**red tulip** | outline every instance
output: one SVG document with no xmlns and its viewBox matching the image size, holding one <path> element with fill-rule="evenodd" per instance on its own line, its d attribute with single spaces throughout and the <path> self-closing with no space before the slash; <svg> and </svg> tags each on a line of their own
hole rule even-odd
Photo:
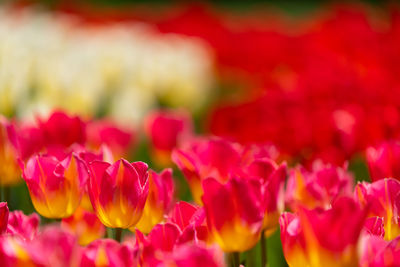
<svg viewBox="0 0 400 267">
<path fill-rule="evenodd" d="M 156 160 L 163 165 L 169 162 L 170 154 L 174 148 L 184 140 L 188 138 L 192 135 L 193 129 L 192 123 L 190 117 L 190 115 L 182 111 L 164 110 L 154 112 L 147 116 L 145 123 L 145 131 L 151 142 L 151 144 L 154 150 Z"/>
<path fill-rule="evenodd" d="M 61 227 L 70 231 L 74 233 L 78 239 L 79 245 L 86 245 L 90 243 L 95 240 L 103 237 L 105 233 L 105 228 L 104 226 L 94 213 L 87 211 L 80 207 L 79 207 L 72 216 L 67 218 L 63 218 L 61 223 Z"/>
<path fill-rule="evenodd" d="M 391 240 L 397 237 L 400 233 L 399 217 L 400 199 L 400 182 L 396 180 L 389 178 L 370 183 L 364 182 L 357 184 L 355 190 L 355 194 L 361 204 L 365 206 L 369 207 L 369 215 L 383 217 L 384 221 L 385 235 L 385 240 Z"/>
<path fill-rule="evenodd" d="M 91 202 L 95 212 L 102 223 L 108 227 L 121 228 L 126 228 L 133 227 L 139 220 L 142 214 L 148 193 L 149 188 L 147 166 L 145 163 L 141 162 L 130 163 L 123 159 L 121 159 L 112 164 L 100 161 L 93 161 L 90 165 L 90 174 L 89 193 Z"/>
<path fill-rule="evenodd" d="M 35 213 L 29 215 L 25 215 L 22 211 L 17 210 L 9 213 L 9 217 L 7 229 L 7 233 L 12 235 L 17 236 L 24 240 L 33 240 L 37 235 L 39 227 L 40 220 L 39 216 Z"/>
<path fill-rule="evenodd" d="M 85 124 L 78 116 L 71 116 L 61 111 L 55 111 L 46 120 L 40 119 L 38 123 L 43 136 L 43 140 L 46 146 L 60 146 L 67 147 L 75 143 L 82 144 L 86 141 Z"/>
<path fill-rule="evenodd" d="M 386 178 L 394 178 L 400 180 L 400 166 L 397 164 L 400 160 L 400 143 L 392 141 L 393 142 L 386 142 L 377 147 L 369 147 L 366 151 L 366 156 L 370 174 L 372 181 L 375 181 Z"/>
<path fill-rule="evenodd" d="M 113 240 L 109 239 L 98 239 L 83 249 L 81 261 L 79 266 L 84 267 L 95 267 L 118 266 L 124 267 L 133 266 L 137 266 L 136 264 L 134 265 L 133 253 L 129 247 L 129 246 L 121 244 Z"/>
<path fill-rule="evenodd" d="M 326 210 L 318 209 L 311 210 L 304 208 L 300 208 L 298 217 L 286 214 L 281 216 L 281 238 L 286 258 L 290 266 L 309 266 L 313 267 L 322 266 L 357 266 L 358 261 L 357 246 L 362 228 L 368 211 L 360 207 L 353 199 L 346 197 L 341 197 L 332 203 L 332 207 Z"/>
<path fill-rule="evenodd" d="M 226 184 L 222 184 L 213 178 L 208 178 L 203 181 L 204 194 L 202 198 L 206 214 L 208 227 L 214 239 L 225 252 L 236 252 L 245 251 L 253 247 L 259 239 L 262 228 L 264 215 L 264 210 L 260 198 L 260 184 L 258 180 L 252 181 L 247 179 L 231 178 Z"/>
<path fill-rule="evenodd" d="M 340 196 L 351 196 L 354 182 L 353 177 L 350 173 L 347 172 L 345 168 L 342 168 L 331 165 L 324 165 L 320 162 L 315 162 L 312 171 L 310 172 L 301 167 L 298 167 L 291 172 L 289 178 L 287 186 L 286 195 L 287 201 L 293 210 L 296 210 L 298 206 L 305 206 L 309 208 L 314 208 L 318 207 L 323 208 L 329 208 L 332 202 L 333 201 Z"/>
<path fill-rule="evenodd" d="M 20 182 L 21 171 L 18 166 L 18 158 L 20 157 L 20 153 L 18 143 L 16 139 L 16 135 L 14 125 L 6 120 L 4 117 L 0 116 L 0 186 L 7 186 L 14 185 Z"/>
<path fill-rule="evenodd" d="M 8 223 L 9 214 L 9 210 L 6 202 L 0 202 L 0 234 L 4 233 L 6 231 Z"/>
<path fill-rule="evenodd" d="M 32 156 L 27 162 L 25 166 L 22 166 L 23 170 L 23 177 L 27 184 L 33 204 L 36 210 L 42 215 L 49 218 L 63 218 L 71 216 L 79 205 L 88 177 L 88 172 L 85 163 L 76 155 L 72 153 L 60 162 L 56 157 L 49 155 L 40 155 Z"/>
<path fill-rule="evenodd" d="M 87 141 L 90 146 L 98 150 L 102 145 L 106 145 L 112 152 L 115 158 L 127 157 L 134 141 L 134 134 L 132 130 L 125 128 L 120 127 L 111 121 L 99 120 L 101 121 L 93 121 L 87 124 L 86 130 L 87 136 Z"/>
<path fill-rule="evenodd" d="M 172 173 L 172 169 L 166 169 L 159 174 L 151 170 L 149 172 L 149 191 L 147 199 L 143 211 L 142 216 L 136 226 L 139 230 L 145 233 L 149 233 L 154 225 L 163 221 L 164 217 L 169 211 L 172 206 L 172 203 L 174 195 L 174 187 Z"/>
</svg>

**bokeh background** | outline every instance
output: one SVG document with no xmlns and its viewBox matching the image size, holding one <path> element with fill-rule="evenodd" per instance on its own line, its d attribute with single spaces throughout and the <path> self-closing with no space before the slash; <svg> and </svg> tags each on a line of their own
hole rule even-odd
<svg viewBox="0 0 400 267">
<path fill-rule="evenodd" d="M 58 1 L 41 1 L 5 1 L 0 7 L 0 114 L 29 123 L 46 116 L 56 109 L 61 109 L 88 120 L 92 118 L 107 118 L 132 130 L 135 135 L 130 159 L 146 161 L 157 170 L 157 163 L 151 153 L 149 140 L 144 133 L 145 118 L 154 110 L 165 108 L 186 112 L 194 121 L 196 133 L 224 137 L 243 144 L 256 143 L 273 143 L 290 166 L 298 163 L 309 164 L 316 158 L 339 165 L 348 164 L 358 180 L 369 179 L 363 152 L 366 147 L 379 144 L 383 140 L 399 138 L 400 123 L 400 7 L 394 2 L 369 1 L 339 2 L 305 1 L 217 1 L 198 2 L 176 1 L 130 1 L 126 0 Z M 9 209 L 21 209 L 28 213 L 33 212 L 25 184 L 21 184 L 13 191 Z M 277 231 L 271 238 L 269 253 L 271 266 L 285 266 Z M 191 200 L 189 189 L 177 169 L 179 199 Z"/>
</svg>

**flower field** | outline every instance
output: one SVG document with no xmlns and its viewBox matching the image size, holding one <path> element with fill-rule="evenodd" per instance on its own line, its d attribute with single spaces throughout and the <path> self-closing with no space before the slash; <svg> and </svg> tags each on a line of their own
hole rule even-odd
<svg viewBox="0 0 400 267">
<path fill-rule="evenodd" d="M 181 267 L 192 266 L 236 267 L 240 266 L 341 267 L 400 267 L 400 6 L 395 3 L 316 4 L 304 11 L 294 3 L 297 12 L 263 3 L 234 5 L 183 2 L 109 5 L 63 1 L 45 4 L 38 1 L 16 1 L 0 5 L 0 266 L 99 266 Z"/>
</svg>

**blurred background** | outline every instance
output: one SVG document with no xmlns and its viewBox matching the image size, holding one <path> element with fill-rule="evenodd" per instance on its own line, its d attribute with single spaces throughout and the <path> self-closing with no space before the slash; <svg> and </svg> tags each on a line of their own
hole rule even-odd
<svg viewBox="0 0 400 267">
<path fill-rule="evenodd" d="M 300 162 L 306 165 L 317 159 L 341 165 L 349 163 L 358 180 L 368 179 L 363 152 L 367 146 L 378 145 L 381 141 L 400 138 L 400 7 L 394 2 L 369 1 L 333 2 L 311 1 L 130 1 L 126 0 L 58 1 L 45 0 L 41 1 L 5 1 L 0 7 L 0 114 L 30 123 L 60 109 L 88 120 L 95 118 L 106 118 L 132 129 L 136 134 L 135 147 L 131 158 L 153 162 L 148 147 L 149 140 L 142 136 L 145 118 L 153 111 L 162 108 L 187 113 L 193 120 L 196 133 L 220 136 L 243 144 L 260 143 L 273 143 L 280 152 L 281 157 L 293 165 Z M 285 266 L 279 243 L 279 233 L 275 233 L 270 249 L 271 266 Z M 11 207 L 33 212 L 25 186 L 20 186 L 21 193 L 15 194 Z M 190 199 L 189 191 L 182 181 L 179 198 Z"/>
</svg>

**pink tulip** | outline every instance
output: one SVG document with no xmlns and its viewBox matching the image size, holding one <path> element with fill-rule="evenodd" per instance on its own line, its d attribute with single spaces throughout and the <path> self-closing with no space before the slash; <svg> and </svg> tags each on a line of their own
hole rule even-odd
<svg viewBox="0 0 400 267">
<path fill-rule="evenodd" d="M 263 224 L 264 212 L 263 206 L 260 200 L 261 196 L 260 188 L 261 186 L 259 180 L 255 180 L 235 178 L 231 178 L 226 184 L 222 184 L 213 178 L 208 178 L 203 181 L 204 194 L 202 198 L 206 214 L 207 224 L 214 239 L 225 252 L 238 252 L 248 250 L 254 246 L 259 239 Z"/>
<path fill-rule="evenodd" d="M 98 239 L 83 249 L 82 253 L 82 257 L 79 266 L 84 267 L 95 267 L 118 266 L 125 267 L 134 266 L 138 265 L 134 264 L 133 253 L 129 246 L 121 244 L 113 240 L 109 239 Z"/>
<path fill-rule="evenodd" d="M 9 217 L 7 229 L 7 233 L 12 235 L 17 236 L 25 240 L 33 240 L 37 236 L 40 220 L 39 216 L 35 212 L 29 215 L 25 215 L 22 211 L 17 210 L 17 211 L 10 212 Z"/>
<path fill-rule="evenodd" d="M 63 218 L 71 216 L 78 206 L 82 197 L 84 188 L 88 179 L 88 171 L 86 165 L 77 155 L 72 153 L 64 159 L 60 161 L 56 157 L 49 155 L 36 155 L 31 157 L 23 167 L 23 177 L 27 184 L 33 204 L 38 213 L 49 218 Z"/>
<path fill-rule="evenodd" d="M 148 193 L 149 189 L 148 174 L 147 170 L 148 168 L 147 164 L 140 162 L 129 163 L 127 160 L 121 159 L 112 164 L 101 161 L 93 161 L 90 165 L 90 173 L 89 194 L 92 205 L 96 214 L 102 223 L 107 227 L 122 228 L 126 228 L 133 227 L 139 220 L 142 214 Z"/>
<path fill-rule="evenodd" d="M 400 233 L 399 217 L 400 199 L 400 182 L 394 179 L 390 178 L 371 183 L 363 182 L 356 185 L 355 194 L 359 201 L 364 206 L 369 207 L 369 216 L 376 216 L 383 217 L 384 220 L 385 240 L 391 240 L 397 237 Z"/>
<path fill-rule="evenodd" d="M 6 202 L 0 202 L 0 234 L 4 233 L 6 231 L 8 223 L 9 213 L 9 209 Z"/>
<path fill-rule="evenodd" d="M 369 147 L 366 151 L 366 157 L 370 174 L 372 181 L 375 181 L 386 178 L 394 178 L 400 180 L 400 167 L 398 163 L 400 160 L 400 142 L 390 141 L 389 142 L 385 142 L 380 145 L 376 147 Z"/>
<path fill-rule="evenodd" d="M 149 233 L 155 224 L 162 222 L 164 218 L 171 208 L 174 195 L 174 186 L 172 174 L 172 169 L 166 169 L 158 174 L 150 169 L 149 174 L 149 191 L 147 199 L 143 211 L 142 216 L 136 226 L 139 230 L 145 233 Z"/>
<path fill-rule="evenodd" d="M 324 165 L 320 162 L 315 162 L 312 171 L 310 172 L 300 166 L 291 171 L 287 185 L 286 194 L 286 199 L 288 203 L 293 210 L 297 210 L 297 206 L 304 206 L 312 209 L 318 207 L 325 208 L 329 208 L 332 202 L 339 196 L 351 196 L 353 191 L 352 190 L 354 182 L 353 176 L 347 172 L 345 168 L 342 168 L 331 165 Z"/>
</svg>

